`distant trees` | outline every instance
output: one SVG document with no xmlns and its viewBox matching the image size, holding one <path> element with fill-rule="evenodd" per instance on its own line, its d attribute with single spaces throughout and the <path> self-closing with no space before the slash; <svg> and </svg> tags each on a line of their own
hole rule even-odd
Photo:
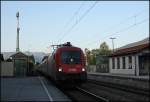
<svg viewBox="0 0 150 102">
<path fill-rule="evenodd" d="M 107 55 L 111 53 L 111 49 L 110 51 L 108 44 L 107 46 L 106 42 L 103 42 L 100 46 L 99 50 L 99 54 L 102 55 Z"/>
<path fill-rule="evenodd" d="M 92 52 L 88 49 L 86 48 L 85 50 L 87 62 L 88 65 L 93 65 L 94 61 L 93 63 L 93 59 Z"/>
<path fill-rule="evenodd" d="M 106 42 L 103 42 L 103 43 L 99 45 L 101 46 L 97 49 L 92 49 L 90 52 L 90 50 L 86 48 L 85 51 L 87 61 L 88 65 L 96 65 L 96 56 L 99 55 L 107 55 L 111 53 L 111 49 L 110 51 L 109 47 Z"/>
</svg>

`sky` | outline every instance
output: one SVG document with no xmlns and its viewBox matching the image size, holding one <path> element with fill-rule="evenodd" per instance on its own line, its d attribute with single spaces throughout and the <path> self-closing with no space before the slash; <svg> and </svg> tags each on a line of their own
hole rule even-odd
<svg viewBox="0 0 150 102">
<path fill-rule="evenodd" d="M 141 40 L 149 36 L 149 1 L 90 1 L 1 1 L 1 52 L 11 52 L 16 50 L 17 23 L 16 12 L 19 11 L 20 15 L 19 19 L 20 25 L 20 50 L 23 51 L 41 52 L 50 53 L 53 49 L 49 46 L 53 44 L 58 44 L 67 42 L 71 42 L 75 46 L 82 48 L 83 50 L 86 48 L 91 49 L 89 50 L 99 48 L 101 43 L 105 41 L 112 50 L 112 43 L 110 37 L 115 37 L 114 44 L 115 48 L 118 48 L 127 44 Z"/>
</svg>

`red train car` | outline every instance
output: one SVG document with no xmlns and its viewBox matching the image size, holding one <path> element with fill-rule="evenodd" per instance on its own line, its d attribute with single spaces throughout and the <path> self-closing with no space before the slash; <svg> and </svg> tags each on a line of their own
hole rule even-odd
<svg viewBox="0 0 150 102">
<path fill-rule="evenodd" d="M 87 78 L 87 75 L 85 67 L 85 57 L 83 52 L 80 48 L 72 46 L 69 42 L 65 43 L 67 44 L 57 45 L 57 49 L 50 55 L 52 56 L 48 56 L 48 58 L 44 60 L 42 64 L 39 66 L 39 70 L 43 72 L 45 75 L 49 76 L 55 80 L 56 81 L 70 81 L 85 82 Z"/>
</svg>

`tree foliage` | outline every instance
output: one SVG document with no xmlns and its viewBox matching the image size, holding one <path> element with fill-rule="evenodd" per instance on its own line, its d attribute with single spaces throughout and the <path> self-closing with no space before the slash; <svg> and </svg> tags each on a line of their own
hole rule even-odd
<svg viewBox="0 0 150 102">
<path fill-rule="evenodd" d="M 0 61 L 4 61 L 4 59 L 3 54 L 0 54 Z"/>
<path fill-rule="evenodd" d="M 100 46 L 99 50 L 99 54 L 102 55 L 107 55 L 111 53 L 111 49 L 110 51 L 108 44 L 107 46 L 106 42 L 103 42 Z"/>
<path fill-rule="evenodd" d="M 100 44 L 100 48 L 96 49 L 92 49 L 90 52 L 90 50 L 86 48 L 85 51 L 88 65 L 96 65 L 96 56 L 99 55 L 107 55 L 111 53 L 111 49 L 110 51 L 109 46 L 105 43 L 107 42 L 102 42 L 104 43 Z"/>
</svg>

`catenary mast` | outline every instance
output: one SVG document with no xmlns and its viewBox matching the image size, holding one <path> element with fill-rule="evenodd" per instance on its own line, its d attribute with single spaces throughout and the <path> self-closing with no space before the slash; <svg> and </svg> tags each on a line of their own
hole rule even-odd
<svg viewBox="0 0 150 102">
<path fill-rule="evenodd" d="M 17 36 L 16 47 L 16 51 L 17 53 L 20 49 L 19 48 L 19 29 L 20 31 L 19 24 L 19 12 L 16 13 L 17 21 Z"/>
</svg>

